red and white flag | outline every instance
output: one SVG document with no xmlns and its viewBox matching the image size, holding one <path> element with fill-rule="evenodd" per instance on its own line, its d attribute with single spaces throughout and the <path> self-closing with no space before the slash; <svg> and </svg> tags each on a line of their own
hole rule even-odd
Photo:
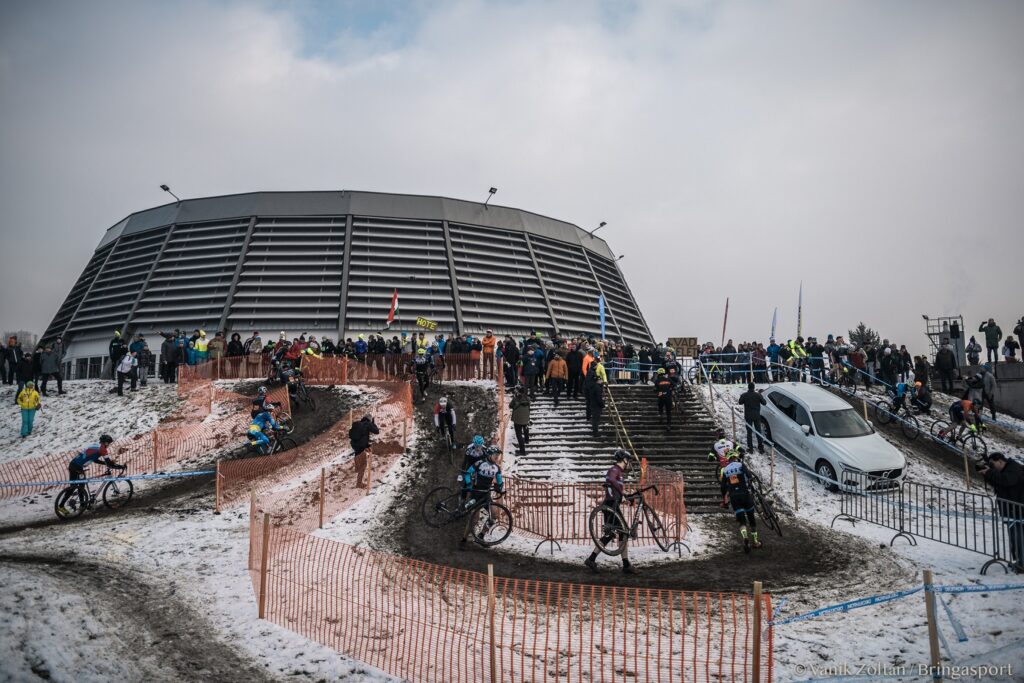
<svg viewBox="0 0 1024 683">
<path fill-rule="evenodd" d="M 390 309 L 386 323 L 388 329 L 394 321 L 399 310 L 398 296 L 397 289 L 394 290 Z"/>
</svg>

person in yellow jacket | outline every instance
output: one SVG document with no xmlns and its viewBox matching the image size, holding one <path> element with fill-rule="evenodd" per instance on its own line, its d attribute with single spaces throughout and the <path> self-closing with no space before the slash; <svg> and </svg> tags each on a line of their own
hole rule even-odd
<svg viewBox="0 0 1024 683">
<path fill-rule="evenodd" d="M 208 341 L 204 330 L 200 330 L 199 335 L 194 342 L 194 346 L 196 354 L 196 363 L 202 363 L 208 360 L 209 354 L 209 341 Z"/>
<path fill-rule="evenodd" d="M 797 370 L 795 380 L 802 381 L 801 372 L 802 368 L 806 365 L 808 354 L 804 346 L 804 341 L 802 337 L 798 337 L 795 341 L 791 339 L 788 343 L 791 353 L 792 354 L 788 362 L 789 365 Z"/>
<path fill-rule="evenodd" d="M 20 435 L 24 440 L 32 431 L 36 411 L 41 408 L 41 402 L 39 393 L 35 388 L 34 381 L 26 381 L 24 387 L 17 397 L 17 404 L 21 409 L 22 423 Z"/>
</svg>

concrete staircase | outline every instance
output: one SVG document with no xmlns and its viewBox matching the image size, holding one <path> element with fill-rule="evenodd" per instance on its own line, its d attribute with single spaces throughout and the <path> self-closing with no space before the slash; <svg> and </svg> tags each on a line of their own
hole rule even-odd
<svg viewBox="0 0 1024 683">
<path fill-rule="evenodd" d="M 638 456 L 645 457 L 651 465 L 682 472 L 685 478 L 687 509 L 691 512 L 717 511 L 720 495 L 713 464 L 706 460 L 715 437 L 715 426 L 698 399 L 690 394 L 684 399 L 682 415 L 675 413 L 672 431 L 667 431 L 662 417 L 658 416 L 655 396 L 651 385 L 611 385 L 610 391 Z M 597 437 L 593 436 L 585 416 L 584 400 L 562 400 L 556 409 L 550 396 L 539 394 L 531 407 L 531 437 L 526 456 L 517 456 L 515 473 L 521 477 L 551 480 L 582 481 L 602 481 L 611 461 L 611 456 L 620 443 L 611 398 L 606 398 L 606 406 Z"/>
</svg>

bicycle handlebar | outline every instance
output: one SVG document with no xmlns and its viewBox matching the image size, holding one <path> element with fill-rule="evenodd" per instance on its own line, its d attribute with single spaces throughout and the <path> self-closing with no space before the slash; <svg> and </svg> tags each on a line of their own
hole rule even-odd
<svg viewBox="0 0 1024 683">
<path fill-rule="evenodd" d="M 638 489 L 632 493 L 624 496 L 624 498 L 630 499 L 634 499 L 642 495 L 645 491 L 653 490 L 655 495 L 658 495 L 658 490 L 657 485 L 654 484 Z"/>
</svg>

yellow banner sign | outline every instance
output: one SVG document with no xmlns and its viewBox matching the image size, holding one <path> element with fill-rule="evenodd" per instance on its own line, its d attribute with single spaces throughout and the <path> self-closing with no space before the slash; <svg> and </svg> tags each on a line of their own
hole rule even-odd
<svg viewBox="0 0 1024 683">
<path fill-rule="evenodd" d="M 437 329 L 439 323 L 420 317 L 416 318 L 416 325 L 422 328 L 433 331 Z"/>
</svg>

